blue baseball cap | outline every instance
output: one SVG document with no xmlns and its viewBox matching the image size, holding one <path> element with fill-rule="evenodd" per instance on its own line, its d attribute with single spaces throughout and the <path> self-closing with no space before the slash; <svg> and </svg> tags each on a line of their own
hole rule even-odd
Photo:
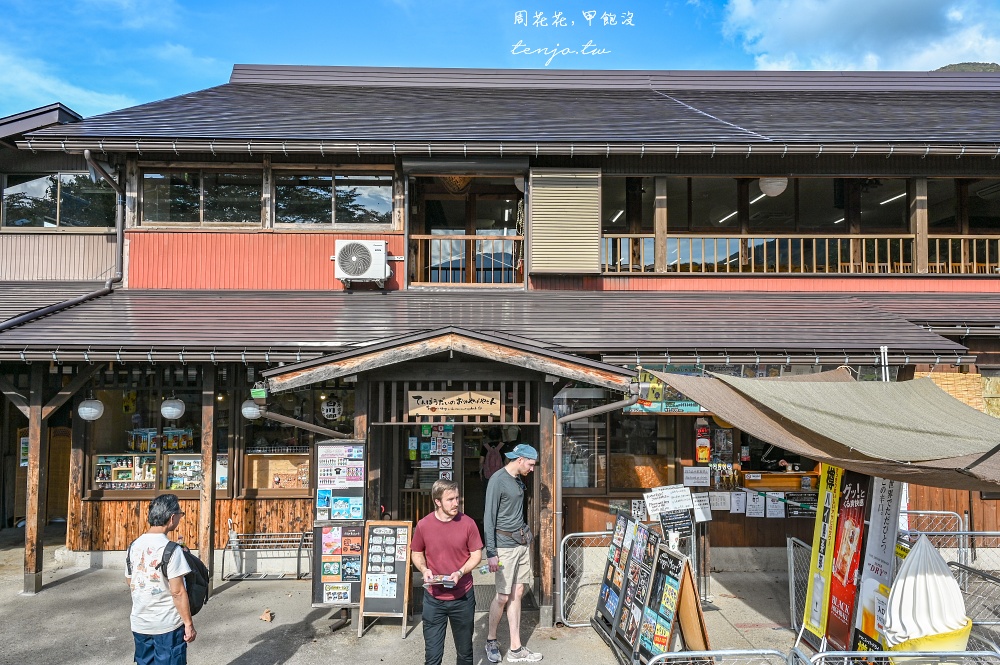
<svg viewBox="0 0 1000 665">
<path fill-rule="evenodd" d="M 538 452 L 533 446 L 522 443 L 516 445 L 512 451 L 506 453 L 506 457 L 510 459 L 523 458 L 538 461 Z"/>
</svg>

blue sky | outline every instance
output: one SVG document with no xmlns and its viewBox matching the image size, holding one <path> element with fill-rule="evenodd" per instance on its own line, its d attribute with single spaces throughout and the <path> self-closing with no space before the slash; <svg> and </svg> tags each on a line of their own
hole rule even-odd
<svg viewBox="0 0 1000 665">
<path fill-rule="evenodd" d="M 0 117 L 58 101 L 87 116 L 226 83 L 234 63 L 451 67 L 600 69 L 809 69 L 931 70 L 950 63 L 969 61 L 1000 62 L 1000 0 L 596 0 L 592 1 L 478 0 L 287 0 L 283 3 L 173 0 L 0 0 Z"/>
</svg>

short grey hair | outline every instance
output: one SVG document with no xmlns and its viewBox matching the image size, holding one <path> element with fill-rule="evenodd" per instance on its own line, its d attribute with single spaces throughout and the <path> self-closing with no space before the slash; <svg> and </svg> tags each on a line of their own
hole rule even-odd
<svg viewBox="0 0 1000 665">
<path fill-rule="evenodd" d="M 174 494 L 164 494 L 155 498 L 150 502 L 147 521 L 152 526 L 162 526 L 166 525 L 172 516 L 182 512 L 179 505 L 178 497 Z"/>
</svg>

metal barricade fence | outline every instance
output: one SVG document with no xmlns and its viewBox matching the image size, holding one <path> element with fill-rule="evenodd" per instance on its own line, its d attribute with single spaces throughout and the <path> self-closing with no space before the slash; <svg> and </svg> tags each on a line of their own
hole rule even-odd
<svg viewBox="0 0 1000 665">
<path fill-rule="evenodd" d="M 966 607 L 966 614 L 974 622 L 969 641 L 969 649 L 1000 651 L 1000 577 L 950 561 L 950 566 L 961 587 Z"/>
<path fill-rule="evenodd" d="M 652 657 L 646 665 L 656 665 L 660 663 L 667 663 L 674 665 L 789 665 L 789 656 L 777 650 L 715 650 L 710 651 L 668 652 Z"/>
<path fill-rule="evenodd" d="M 608 551 L 613 533 L 608 531 L 567 534 L 561 541 L 556 564 L 562 568 L 556 571 L 560 598 L 558 620 L 568 627 L 590 627 L 590 618 L 594 615 L 607 562 Z M 699 581 L 699 591 L 704 601 L 708 587 L 699 574 L 696 539 L 693 535 L 681 538 L 678 545 L 679 551 L 688 556 L 694 577 Z"/>
<path fill-rule="evenodd" d="M 571 627 L 582 627 L 587 626 L 596 609 L 613 533 L 609 531 L 566 534 L 560 545 L 559 560 L 563 569 L 557 571 L 560 593 L 559 618 L 564 625 Z"/>
<path fill-rule="evenodd" d="M 934 664 L 963 665 L 1000 665 L 1000 653 L 992 651 L 936 652 L 872 651 L 828 651 L 815 654 L 809 660 L 812 665 L 859 665 L 863 664 L 884 665 L 930 665 Z M 793 661 L 790 656 L 789 663 Z"/>
</svg>

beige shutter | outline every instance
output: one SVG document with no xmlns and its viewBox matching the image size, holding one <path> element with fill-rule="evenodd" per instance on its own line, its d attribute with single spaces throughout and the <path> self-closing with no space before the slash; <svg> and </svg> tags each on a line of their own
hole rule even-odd
<svg viewBox="0 0 1000 665">
<path fill-rule="evenodd" d="M 601 273 L 600 170 L 592 169 L 570 171 L 558 169 L 530 169 L 529 207 L 528 268 L 530 273 Z"/>
</svg>

